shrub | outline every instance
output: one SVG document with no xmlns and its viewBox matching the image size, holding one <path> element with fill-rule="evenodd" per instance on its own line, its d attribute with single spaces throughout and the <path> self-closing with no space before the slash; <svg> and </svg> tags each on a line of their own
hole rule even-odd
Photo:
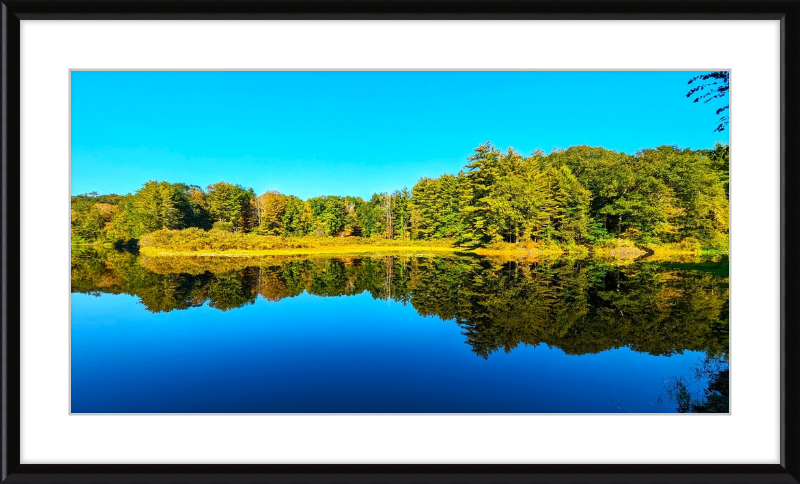
<svg viewBox="0 0 800 484">
<path fill-rule="evenodd" d="M 218 230 L 230 232 L 234 232 L 234 226 L 232 223 L 228 222 L 216 221 L 218 222 L 214 222 L 212 226 L 212 230 Z"/>
<path fill-rule="evenodd" d="M 702 243 L 697 239 L 692 237 L 688 237 L 675 244 L 676 248 L 681 251 L 692 252 L 699 252 L 702 248 Z"/>
<path fill-rule="evenodd" d="M 234 249 L 243 250 L 268 250 L 319 247 L 338 247 L 352 245 L 364 245 L 380 247 L 413 246 L 435 247 L 452 246 L 452 240 L 410 241 L 406 240 L 368 239 L 357 237 L 285 237 L 265 235 L 261 235 L 254 233 L 245 234 L 232 232 L 215 228 L 207 232 L 198 228 L 190 228 L 182 230 L 172 230 L 164 229 L 148 233 L 141 238 L 139 243 L 141 247 L 161 248 L 176 251 L 221 251 Z"/>
</svg>

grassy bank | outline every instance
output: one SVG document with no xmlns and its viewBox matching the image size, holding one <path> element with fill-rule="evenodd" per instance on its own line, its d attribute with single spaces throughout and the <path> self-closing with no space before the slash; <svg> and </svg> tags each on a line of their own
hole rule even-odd
<svg viewBox="0 0 800 484">
<path fill-rule="evenodd" d="M 646 256 L 650 260 L 676 260 L 680 259 L 722 255 L 728 255 L 727 246 L 717 247 L 705 247 L 696 239 L 688 238 L 678 243 L 638 243 L 628 239 L 620 238 L 603 241 L 591 247 L 592 256 L 599 257 L 630 258 L 634 259 Z"/>
<path fill-rule="evenodd" d="M 485 256 L 497 256 L 509 258 L 550 258 L 566 256 L 573 258 L 584 258 L 589 256 L 589 249 L 587 246 L 571 244 L 560 244 L 549 242 L 506 243 L 502 242 L 487 245 L 487 246 L 470 249 L 469 252 Z"/>
<path fill-rule="evenodd" d="M 139 242 L 141 253 L 150 256 L 185 256 L 208 257 L 215 256 L 238 257 L 255 257 L 281 255 L 310 255 L 323 254 L 327 255 L 392 253 L 413 253 L 424 254 L 463 252 L 464 248 L 456 246 L 452 240 L 440 240 L 418 241 L 352 237 L 284 237 L 234 233 L 218 230 L 205 231 L 198 229 L 185 230 L 159 230 L 145 235 Z"/>
<path fill-rule="evenodd" d="M 140 252 L 144 255 L 150 257 L 223 257 L 233 258 L 242 257 L 258 257 L 308 255 L 438 255 L 464 253 L 517 259 L 543 257 L 556 257 L 565 255 L 580 256 L 589 255 L 587 250 L 580 252 L 553 249 L 541 250 L 526 247 L 506 248 L 479 247 L 475 248 L 454 246 L 433 246 L 417 245 L 410 240 L 406 245 L 356 244 L 344 244 L 328 246 L 300 247 L 277 249 L 232 249 L 178 250 L 162 247 L 141 247 Z"/>
<path fill-rule="evenodd" d="M 558 257 L 567 254 L 573 257 L 587 257 L 589 252 L 586 246 L 536 242 L 518 243 L 496 243 L 481 247 L 460 246 L 453 239 L 423 240 L 396 240 L 380 238 L 342 237 L 300 237 L 292 238 L 234 233 L 217 230 L 205 231 L 197 229 L 179 230 L 161 230 L 147 234 L 140 241 L 141 254 L 151 257 L 177 256 L 182 257 L 258 257 L 302 255 L 388 255 L 397 254 L 420 255 L 438 255 L 451 253 L 471 253 L 479 255 L 512 258 Z"/>
<path fill-rule="evenodd" d="M 114 244 L 106 242 L 97 241 L 93 241 L 71 240 L 71 247 L 82 247 L 105 248 L 109 248 L 114 246 Z"/>
<path fill-rule="evenodd" d="M 167 256 L 200 257 L 255 257 L 285 255 L 335 255 L 362 254 L 366 255 L 375 254 L 416 254 L 420 255 L 431 254 L 465 252 L 464 248 L 453 247 L 419 246 L 413 245 L 391 245 L 387 246 L 371 245 L 336 245 L 334 246 L 303 247 L 280 249 L 250 249 L 182 250 L 175 250 L 170 248 L 150 247 L 144 247 L 140 249 L 142 254 L 151 257 Z"/>
<path fill-rule="evenodd" d="M 613 239 L 593 245 L 559 244 L 553 242 L 495 243 L 479 247 L 460 246 L 453 239 L 423 240 L 396 240 L 380 238 L 340 237 L 282 237 L 235 233 L 219 230 L 206 231 L 192 228 L 183 230 L 160 230 L 144 235 L 139 243 L 142 254 L 151 257 L 253 257 L 327 255 L 437 255 L 461 253 L 470 253 L 483 256 L 513 259 L 566 257 L 573 258 L 586 258 L 591 257 L 625 259 L 636 259 L 644 257 L 667 260 L 706 255 L 707 250 L 703 249 L 695 239 L 673 244 L 641 244 L 625 239 Z M 713 254 L 727 254 L 718 250 Z"/>
</svg>

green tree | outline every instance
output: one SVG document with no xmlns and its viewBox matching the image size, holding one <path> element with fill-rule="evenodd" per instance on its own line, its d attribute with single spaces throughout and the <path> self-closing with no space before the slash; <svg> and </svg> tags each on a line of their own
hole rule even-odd
<svg viewBox="0 0 800 484">
<path fill-rule="evenodd" d="M 276 191 L 270 191 L 261 195 L 255 199 L 255 206 L 256 224 L 259 232 L 268 235 L 279 235 L 284 232 L 284 216 L 290 199 L 291 198 Z"/>
<path fill-rule="evenodd" d="M 364 235 L 364 231 L 360 214 L 364 211 L 362 207 L 366 205 L 365 201 L 359 197 L 353 197 L 349 196 L 344 198 L 345 220 L 344 222 L 343 235 L 348 236 L 360 236 Z"/>
<path fill-rule="evenodd" d="M 405 187 L 401 190 L 395 190 L 391 195 L 392 204 L 391 205 L 391 217 L 393 238 L 403 240 L 410 239 L 411 214 L 410 209 L 410 202 L 411 192 Z"/>
<path fill-rule="evenodd" d="M 345 227 L 347 214 L 345 201 L 343 197 L 332 196 L 324 197 L 324 203 L 319 218 L 324 235 L 329 236 L 337 236 L 341 234 Z"/>
<path fill-rule="evenodd" d="M 707 152 L 669 147 L 660 147 L 655 150 L 644 150 L 645 157 L 649 159 L 660 158 L 665 170 L 664 177 L 674 193 L 674 203 L 678 209 L 674 218 L 679 239 L 692 238 L 698 239 L 706 246 L 718 247 L 727 246 L 729 207 L 728 196 L 726 192 L 727 180 L 727 173 L 720 165 L 721 160 L 711 158 Z M 719 152 L 725 152 L 720 147 Z M 720 153 L 719 157 L 726 156 Z"/>
<path fill-rule="evenodd" d="M 436 230 L 437 219 L 435 209 L 436 197 L 438 190 L 438 179 L 422 178 L 412 188 L 411 193 L 410 208 L 411 228 L 412 236 L 416 239 L 434 238 Z"/>
<path fill-rule="evenodd" d="M 490 205 L 498 170 L 498 166 L 501 153 L 489 141 L 474 150 L 474 154 L 468 158 L 469 162 L 459 176 L 464 177 L 459 192 L 460 203 L 466 231 L 460 237 L 460 242 L 476 244 L 486 243 L 502 239 L 499 224 Z"/>
<path fill-rule="evenodd" d="M 591 198 L 591 194 L 577 179 L 567 166 L 556 167 L 550 166 L 545 173 L 550 188 L 549 199 L 553 201 L 550 216 L 553 226 L 552 234 L 561 241 L 581 243 L 588 234 L 589 226 L 589 209 Z"/>
<path fill-rule="evenodd" d="M 281 217 L 282 229 L 282 235 L 287 236 L 301 236 L 306 235 L 306 231 L 303 222 L 304 202 L 295 196 L 289 196 L 286 202 L 283 214 Z"/>
<path fill-rule="evenodd" d="M 386 218 L 382 206 L 383 197 L 376 193 L 371 196 L 370 200 L 356 206 L 356 218 L 362 230 L 362 236 L 369 237 L 384 235 L 385 231 L 385 222 Z"/>
<path fill-rule="evenodd" d="M 196 192 L 198 188 L 179 183 L 174 184 L 164 181 L 148 181 L 133 195 L 124 197 L 120 203 L 120 209 L 114 216 L 108 227 L 109 238 L 116 240 L 139 239 L 143 234 L 162 229 L 181 229 L 193 226 L 208 227 L 209 223 L 208 216 L 203 205 L 202 196 Z"/>
<path fill-rule="evenodd" d="M 481 200 L 486 208 L 483 213 L 486 220 L 491 220 L 493 228 L 485 231 L 492 242 L 500 240 L 511 242 L 518 242 L 542 235 L 542 227 L 549 226 L 549 212 L 546 205 L 548 201 L 546 191 L 545 180 L 535 158 L 525 159 L 513 149 L 509 149 L 507 153 L 496 158 L 495 172 L 492 185 Z"/>
<path fill-rule="evenodd" d="M 247 232 L 255 225 L 255 197 L 253 189 L 224 182 L 218 182 L 207 187 L 206 199 L 210 215 L 215 221 L 232 223 L 236 231 Z"/>
<path fill-rule="evenodd" d="M 99 195 L 95 192 L 71 197 L 71 238 L 73 243 L 104 241 L 109 240 L 108 231 L 114 217 L 121 211 L 120 204 L 124 198 L 118 195 Z"/>
<path fill-rule="evenodd" d="M 189 227 L 197 227 L 206 230 L 210 228 L 213 221 L 208 209 L 208 205 L 205 192 L 199 186 L 193 185 L 183 185 L 183 189 L 188 199 L 188 204 L 189 212 L 186 218 L 186 225 Z"/>
</svg>

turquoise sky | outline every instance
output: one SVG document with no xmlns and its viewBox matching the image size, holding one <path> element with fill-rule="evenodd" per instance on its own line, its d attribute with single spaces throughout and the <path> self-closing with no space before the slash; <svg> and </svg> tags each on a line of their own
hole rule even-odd
<svg viewBox="0 0 800 484">
<path fill-rule="evenodd" d="M 487 140 L 504 149 L 511 146 L 525 154 L 584 144 L 628 152 L 666 144 L 697 149 L 728 142 L 728 132 L 714 133 L 718 116 L 713 113 L 720 103 L 694 104 L 685 97 L 688 79 L 698 73 L 684 71 L 648 72 L 451 72 L 75 72 L 71 74 L 71 193 L 134 193 L 144 182 L 155 179 L 205 186 L 222 180 L 251 187 L 259 194 L 271 189 L 305 198 L 324 194 L 369 196 L 373 193 L 413 186 L 420 177 L 458 172 L 474 148 Z"/>
</svg>

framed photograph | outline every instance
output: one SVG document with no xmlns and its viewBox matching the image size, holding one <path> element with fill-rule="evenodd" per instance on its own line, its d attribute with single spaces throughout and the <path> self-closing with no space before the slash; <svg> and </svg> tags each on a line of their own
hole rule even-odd
<svg viewBox="0 0 800 484">
<path fill-rule="evenodd" d="M 2 236 L 3 482 L 442 482 L 800 482 L 797 369 L 790 286 L 791 175 L 798 156 L 800 2 L 521 2 L 475 3 L 351 2 L 3 2 Z"/>
</svg>

